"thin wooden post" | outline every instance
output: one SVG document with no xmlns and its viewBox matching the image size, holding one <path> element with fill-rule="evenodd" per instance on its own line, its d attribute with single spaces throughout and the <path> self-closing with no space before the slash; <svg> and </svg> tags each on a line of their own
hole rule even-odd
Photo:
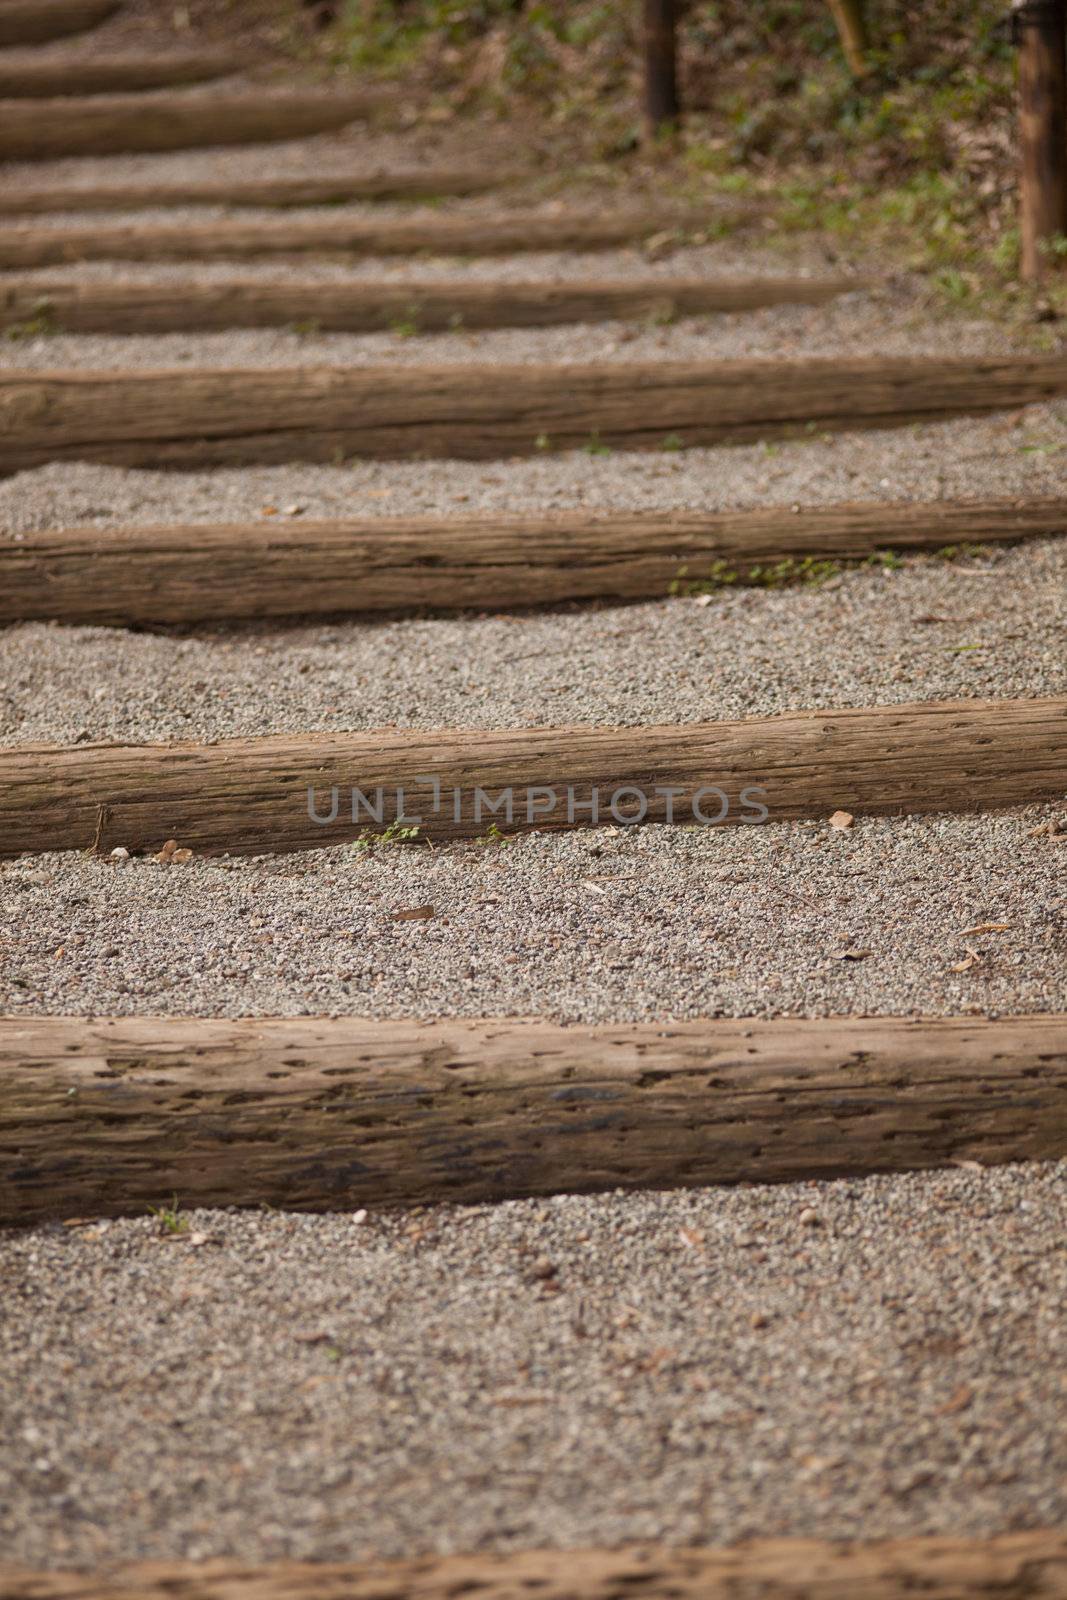
<svg viewBox="0 0 1067 1600">
<path fill-rule="evenodd" d="M 675 122 L 679 112 L 677 77 L 676 0 L 643 0 L 644 98 L 645 119 L 649 134 L 654 136 Z"/>
<path fill-rule="evenodd" d="M 1013 15 L 1015 37 L 1019 46 L 1019 133 L 1021 168 L 1021 276 L 1033 282 L 1043 277 L 1050 264 L 1049 245 L 1055 237 L 1067 234 L 1067 0 L 1017 0 Z"/>
<path fill-rule="evenodd" d="M 867 71 L 866 53 L 869 43 L 864 4 L 864 0 L 829 0 L 836 23 L 843 51 L 851 73 L 858 78 L 863 77 Z"/>
</svg>

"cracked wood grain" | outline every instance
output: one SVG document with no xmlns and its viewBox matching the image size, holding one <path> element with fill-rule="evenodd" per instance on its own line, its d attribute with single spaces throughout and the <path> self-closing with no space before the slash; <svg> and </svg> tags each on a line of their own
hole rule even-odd
<svg viewBox="0 0 1067 1600">
<path fill-rule="evenodd" d="M 871 1018 L 732 1020 L 584 1027 L 491 1020 L 424 1023 L 352 1019 L 0 1018 L 0 1222 L 24 1224 L 77 1215 L 136 1214 L 174 1192 L 188 1206 L 271 1204 L 296 1209 L 486 1201 L 552 1193 L 794 1180 L 937 1167 L 962 1158 L 992 1164 L 1067 1155 L 1067 1017 L 1030 1016 L 995 1020 Z"/>
</svg>

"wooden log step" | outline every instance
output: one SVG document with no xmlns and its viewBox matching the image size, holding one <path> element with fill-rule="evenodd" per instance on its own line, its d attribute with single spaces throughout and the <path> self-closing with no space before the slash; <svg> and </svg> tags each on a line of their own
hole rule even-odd
<svg viewBox="0 0 1067 1600">
<path fill-rule="evenodd" d="M 513 172 L 425 168 L 387 173 L 320 175 L 241 180 L 207 180 L 83 185 L 11 186 L 0 194 L 0 214 L 27 214 L 60 211 L 132 211 L 170 206 L 293 207 L 382 200 L 413 200 L 471 194 L 506 185 L 519 175 Z"/>
<path fill-rule="evenodd" d="M 114 531 L 91 528 L 27 533 L 19 543 L 0 540 L 0 624 L 32 619 L 95 624 L 161 624 L 418 608 L 499 608 L 603 597 L 630 599 L 699 591 L 702 585 L 759 580 L 753 569 L 817 559 L 863 559 L 881 551 L 939 549 L 964 543 L 998 542 L 1067 532 L 1067 499 L 842 505 L 702 514 L 563 513 L 547 517 L 418 518 L 133 528 Z"/>
<path fill-rule="evenodd" d="M 161 1561 L 94 1575 L 0 1567 L 5 1600 L 456 1600 L 460 1595 L 495 1600 L 675 1600 L 916 1600 L 1067 1600 L 1067 1536 L 1060 1529 L 1038 1529 L 986 1537 L 917 1536 L 864 1544 L 790 1538 L 755 1540 L 723 1548 L 658 1547 L 647 1543 L 614 1549 L 545 1550 L 441 1556 L 350 1564 L 317 1564 L 282 1561 L 264 1565 L 222 1559 L 207 1562 Z"/>
<path fill-rule="evenodd" d="M 14 62 L 0 58 L 0 99 L 43 98 L 121 92 L 132 92 L 211 80 L 239 71 L 242 65 L 233 56 L 201 51 L 154 56 L 128 54 L 99 58 L 75 56 L 67 58 L 26 59 Z"/>
<path fill-rule="evenodd" d="M 539 251 L 608 249 L 639 242 L 672 229 L 681 237 L 702 237 L 707 217 L 685 216 L 676 209 L 655 211 L 647 208 L 620 212 L 551 214 L 523 212 L 475 216 L 426 214 L 399 220 L 350 219 L 332 216 L 311 220 L 231 220 L 184 224 L 109 224 L 72 228 L 25 226 L 6 229 L 0 239 L 0 268 L 29 269 L 86 260 L 128 260 L 132 261 L 240 259 L 313 253 L 326 256 L 459 255 L 489 255 Z"/>
<path fill-rule="evenodd" d="M 258 279 L 147 284 L 121 281 L 40 285 L 32 282 L 0 284 L 0 326 L 11 327 L 43 319 L 52 329 L 74 332 L 141 333 L 305 325 L 323 331 L 372 332 L 400 328 L 409 333 L 465 328 L 532 327 L 616 319 L 658 319 L 741 311 L 786 303 L 820 305 L 865 285 L 854 280 L 780 277 L 740 279 L 651 279 L 636 282 L 598 281 L 499 283 L 416 281 L 271 283 Z"/>
<path fill-rule="evenodd" d="M 461 363 L 412 366 L 229 369 L 13 371 L 0 375 L 0 471 L 10 472 L 65 458 L 158 468 L 363 457 L 483 459 L 598 444 L 622 448 L 676 448 L 788 436 L 799 430 L 878 427 L 1029 404 L 1067 394 L 1067 355 L 1041 357 L 854 357 L 833 359 L 482 366 Z"/>
<path fill-rule="evenodd" d="M 0 4 L 0 48 L 36 44 L 94 28 L 117 10 L 120 0 L 3 0 Z"/>
<path fill-rule="evenodd" d="M 0 160 L 37 160 L 289 140 L 343 127 L 382 103 L 382 91 L 353 91 L 304 90 L 274 93 L 263 90 L 204 95 L 158 93 L 33 101 L 14 100 L 0 103 Z"/>
<path fill-rule="evenodd" d="M 174 1193 L 188 1206 L 271 1205 L 294 1210 L 491 1201 L 554 1193 L 792 1181 L 939 1167 L 964 1158 L 989 1164 L 1067 1156 L 1067 1016 L 986 1019 L 868 1018 L 729 1020 L 577 1028 L 507 1020 L 418 1022 L 352 1019 L 0 1018 L 0 1223 L 24 1225 L 77 1216 L 136 1214 Z"/>
<path fill-rule="evenodd" d="M 1057 799 L 1067 787 L 1067 696 L 1058 698 L 918 703 L 790 714 L 728 722 L 617 728 L 342 732 L 232 739 L 213 743 L 29 745 L 0 750 L 0 855 L 94 848 L 157 852 L 170 837 L 199 853 L 258 853 L 337 845 L 400 819 L 418 826 L 421 838 L 448 840 L 482 836 L 492 823 L 509 832 L 637 822 L 756 824 L 762 821 L 821 817 L 841 808 L 858 815 L 972 811 Z"/>
</svg>

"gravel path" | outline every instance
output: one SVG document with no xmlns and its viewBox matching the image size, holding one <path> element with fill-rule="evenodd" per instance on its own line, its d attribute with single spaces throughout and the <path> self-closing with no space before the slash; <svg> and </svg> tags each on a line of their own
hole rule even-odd
<svg viewBox="0 0 1067 1600">
<path fill-rule="evenodd" d="M 759 1534 L 870 1538 L 911 1533 L 977 1534 L 1060 1523 L 1067 1514 L 1062 1307 L 1067 1291 L 1067 1166 L 1032 1166 L 778 1188 L 556 1199 L 385 1219 L 190 1212 L 187 1232 L 163 1238 L 152 1219 L 30 1232 L 0 1240 L 5 1316 L 0 1332 L 5 1448 L 0 1458 L 0 1537 L 8 1560 L 75 1566 L 138 1558 L 346 1559 L 436 1551 L 618 1543 L 635 1539 L 724 1543 Z"/>
<path fill-rule="evenodd" d="M 929 307 L 902 285 L 874 294 L 856 290 L 825 306 L 775 306 L 752 312 L 682 319 L 665 327 L 611 322 L 540 328 L 510 328 L 405 338 L 393 334 L 302 334 L 286 329 L 235 329 L 224 332 L 118 336 L 52 334 L 42 338 L 11 343 L 5 363 L 13 371 L 77 368 L 248 367 L 387 364 L 395 366 L 472 364 L 691 361 L 885 355 L 974 356 L 1060 350 L 1064 341 L 1041 330 L 990 326 L 985 320 L 949 315 L 931 321 Z"/>
<path fill-rule="evenodd" d="M 717 1543 L 778 1534 L 853 1538 L 1055 1525 L 1067 1516 L 1062 1315 L 1067 1285 L 1067 1164 L 784 1187 L 554 1200 L 392 1217 L 193 1213 L 173 1235 L 151 1219 L 0 1234 L 0 1541 L 5 1560 L 54 1567 L 154 1558 L 334 1558 L 648 1539 Z M 1064 804 L 998 813 L 734 829 L 610 829 L 461 846 L 126 864 L 74 853 L 0 861 L 0 1014 L 523 1016 L 587 1022 L 730 1015 L 969 1014 L 1067 1010 L 1067 796 Z M 1065 693 L 1067 544 L 1048 539 L 1015 550 L 849 571 L 824 586 L 516 615 L 199 630 L 185 635 L 23 625 L 0 632 L 0 741 L 214 737 L 282 730 L 676 721 L 916 699 Z M 174 474 L 59 463 L 0 482 L 0 538 L 63 525 L 563 509 L 701 509 L 836 501 L 1062 493 L 1067 403 L 846 439 L 644 456 L 583 454 L 501 463 L 363 463 Z M 58 336 L 5 343 L 6 368 L 699 359 L 877 353 L 972 354 L 1067 348 L 1059 327 L 1001 326 L 939 306 L 907 279 L 817 309 L 790 307 L 658 327 L 593 326 L 429 338 L 302 336 L 288 330 L 134 339 Z M 172 181 L 493 164 L 512 152 L 496 127 L 443 126 L 415 102 L 396 106 L 403 135 L 360 126 L 287 145 L 7 165 L 8 184 Z M 763 244 L 720 243 L 651 261 L 640 251 L 495 260 L 122 267 L 131 280 L 468 275 L 485 281 L 840 269 L 818 246 Z M 97 54 L 176 38 L 150 0 L 128 0 L 119 17 L 73 47 Z M 648 178 L 624 171 L 584 175 L 601 195 L 638 204 Z M 91 263 L 37 274 L 38 281 L 102 278 L 115 268 Z M 452 204 L 478 216 L 502 203 L 489 195 Z M 544 160 L 526 198 L 558 187 Z M 393 912 L 429 902 L 431 919 L 395 922 Z M 270 57 L 271 33 L 257 27 L 252 64 Z"/>
<path fill-rule="evenodd" d="M 714 1015 L 949 1014 L 1067 1010 L 1067 806 L 988 815 L 861 820 L 845 833 L 814 823 L 769 824 L 746 829 L 651 828 L 524 836 L 507 845 L 323 850 L 291 856 L 203 860 L 169 867 L 144 858 L 121 865 L 72 853 L 0 863 L 0 1012 L 217 1015 L 530 1016 L 573 1022 L 644 1021 Z M 393 911 L 428 904 L 436 910 L 431 920 L 396 922 Z"/>
<path fill-rule="evenodd" d="M 214 629 L 192 636 L 28 623 L 0 631 L 0 741 L 11 745 L 35 741 L 200 739 L 328 729 L 621 725 L 727 719 L 786 711 L 942 699 L 1067 694 L 1067 541 L 1048 540 L 960 562 L 915 558 L 899 571 L 859 568 L 819 586 L 775 592 L 735 588 L 701 600 L 683 599 L 503 615 Z"/>
</svg>

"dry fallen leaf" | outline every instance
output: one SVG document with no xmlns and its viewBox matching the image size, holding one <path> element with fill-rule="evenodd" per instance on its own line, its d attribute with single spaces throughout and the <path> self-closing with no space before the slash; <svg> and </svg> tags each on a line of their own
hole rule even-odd
<svg viewBox="0 0 1067 1600">
<path fill-rule="evenodd" d="M 853 815 L 843 810 L 837 810 L 830 816 L 829 821 L 831 828 L 838 830 L 843 830 L 852 826 L 854 821 Z"/>
<path fill-rule="evenodd" d="M 967 1408 L 974 1398 L 974 1390 L 969 1385 L 961 1384 L 949 1399 L 935 1409 L 933 1415 L 938 1416 L 953 1415 Z"/>
<path fill-rule="evenodd" d="M 985 922 L 961 931 L 960 938 L 988 932 L 994 932 L 1007 931 L 1011 925 L 1006 923 Z"/>
<path fill-rule="evenodd" d="M 951 965 L 950 970 L 957 973 L 961 973 L 966 971 L 981 960 L 979 952 L 969 947 L 964 947 L 968 949 L 966 958 L 957 963 Z"/>
<path fill-rule="evenodd" d="M 428 920 L 435 916 L 435 906 L 431 904 L 398 910 L 392 913 L 393 920 Z"/>
<path fill-rule="evenodd" d="M 688 1248 L 695 1249 L 704 1245 L 704 1234 L 699 1230 L 683 1226 L 679 1231 L 679 1240 Z"/>
<path fill-rule="evenodd" d="M 273 505 L 265 505 L 261 507 L 261 515 L 265 517 L 273 516 L 278 514 L 278 508 Z"/>
</svg>

